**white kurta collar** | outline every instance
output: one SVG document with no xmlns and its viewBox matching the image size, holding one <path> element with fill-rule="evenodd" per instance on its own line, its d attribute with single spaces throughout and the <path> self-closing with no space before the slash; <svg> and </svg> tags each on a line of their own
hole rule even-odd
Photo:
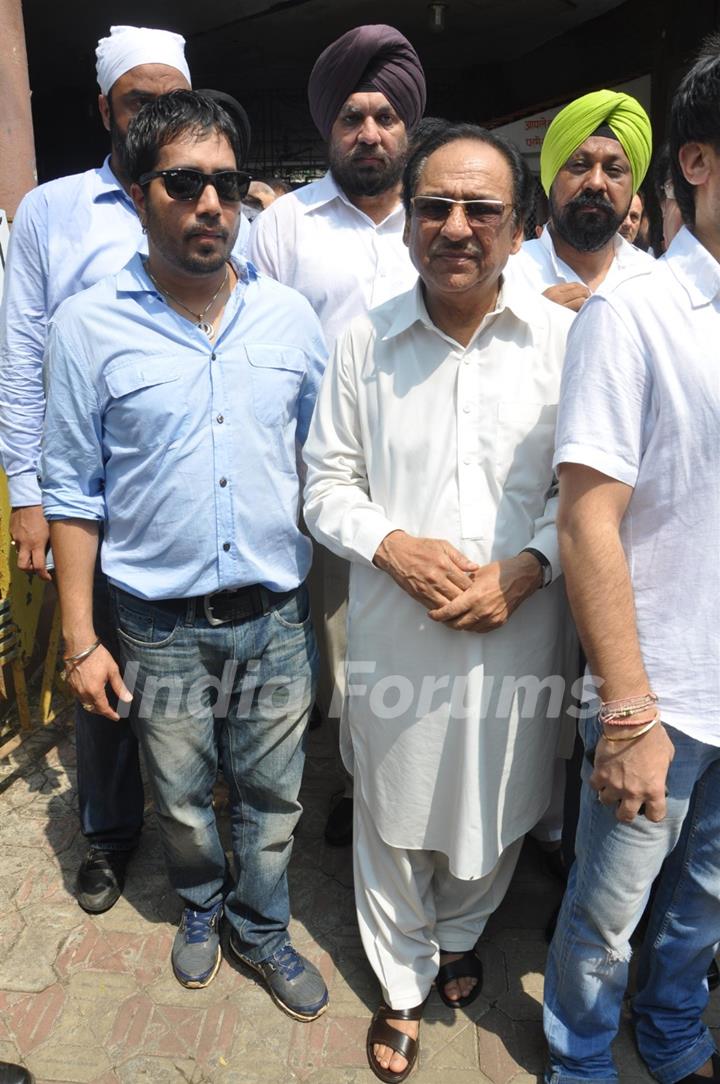
<svg viewBox="0 0 720 1084">
<path fill-rule="evenodd" d="M 487 313 L 478 327 L 468 347 L 472 346 L 477 336 L 487 325 L 490 320 L 498 316 L 506 309 L 510 310 L 514 317 L 524 323 L 531 325 L 537 323 L 542 316 L 536 295 L 513 277 L 503 275 L 496 305 L 492 312 Z M 399 296 L 394 303 L 394 309 L 388 327 L 381 337 L 384 342 L 401 334 L 418 322 L 429 330 L 451 342 L 455 342 L 434 324 L 428 313 L 423 294 L 422 283 L 420 278 L 412 289 Z"/>
</svg>

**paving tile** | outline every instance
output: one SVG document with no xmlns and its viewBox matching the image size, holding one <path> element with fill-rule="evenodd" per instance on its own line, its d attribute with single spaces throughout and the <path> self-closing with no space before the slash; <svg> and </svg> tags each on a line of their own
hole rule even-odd
<svg viewBox="0 0 720 1084">
<path fill-rule="evenodd" d="M 67 935 L 65 929 L 53 929 L 50 925 L 42 929 L 42 936 L 38 937 L 38 929 L 26 926 L 0 963 L 0 990 L 13 991 L 39 992 L 52 985 L 57 980 L 53 966 L 58 950 Z"/>
<path fill-rule="evenodd" d="M 519 1073 L 541 1074 L 545 1057 L 545 1043 L 541 1024 L 529 1021 L 513 1021 L 498 1009 L 493 1009 L 480 1020 L 478 1030 L 479 1068 L 495 1084 L 505 1084 L 510 1081 Z"/>
<path fill-rule="evenodd" d="M 66 998 L 65 990 L 58 984 L 54 984 L 35 996 L 25 996 L 16 1001 L 6 1012 L 6 1023 L 20 1049 L 27 1055 L 47 1040 L 55 1029 L 65 1006 Z"/>
<path fill-rule="evenodd" d="M 199 1070 L 194 1060 L 181 1057 L 160 1058 L 142 1055 L 131 1059 L 116 1067 L 115 1072 L 119 1084 L 215 1084 L 214 1078 Z"/>
<path fill-rule="evenodd" d="M 60 1084 L 89 1084 L 101 1074 L 112 1068 L 104 1052 L 96 1046 L 89 1046 L 83 1043 L 77 1044 L 49 1043 L 27 1057 L 27 1064 L 39 1082 L 60 1082 Z"/>
</svg>

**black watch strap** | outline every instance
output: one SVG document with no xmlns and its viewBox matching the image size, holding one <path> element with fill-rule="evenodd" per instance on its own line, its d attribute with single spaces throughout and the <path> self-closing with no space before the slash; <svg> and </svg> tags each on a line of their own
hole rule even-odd
<svg viewBox="0 0 720 1084">
<path fill-rule="evenodd" d="M 537 559 L 541 566 L 542 572 L 542 582 L 541 589 L 550 585 L 552 581 L 552 567 L 550 562 L 545 555 L 536 549 L 530 547 L 526 547 L 520 552 L 526 552 L 532 555 Z"/>
</svg>

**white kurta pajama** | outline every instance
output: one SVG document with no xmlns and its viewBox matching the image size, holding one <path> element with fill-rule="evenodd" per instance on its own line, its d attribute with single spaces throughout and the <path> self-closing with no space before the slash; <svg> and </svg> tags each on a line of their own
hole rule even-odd
<svg viewBox="0 0 720 1084">
<path fill-rule="evenodd" d="M 550 497 L 555 412 L 570 313 L 510 281 L 504 285 L 495 311 L 487 316 L 466 349 L 437 329 L 428 318 L 419 285 L 354 322 L 338 343 L 324 379 L 304 455 L 308 469 L 304 512 L 311 532 L 321 543 L 352 562 L 348 627 L 347 693 L 344 706 L 343 753 L 380 840 L 390 849 L 441 852 L 450 875 L 468 882 L 491 874 L 504 850 L 536 822 L 548 804 L 560 720 L 547 718 L 548 698 L 536 686 L 551 674 L 560 686 L 567 626 L 563 586 L 557 582 L 526 600 L 504 627 L 485 634 L 458 631 L 429 620 L 425 610 L 371 562 L 381 540 L 396 528 L 417 536 L 446 539 L 479 565 L 513 556 L 528 545 L 546 554 L 556 578 L 560 574 L 554 517 L 556 498 Z M 389 897 L 385 920 L 402 927 L 403 899 L 392 899 L 392 884 L 364 884 L 361 869 L 356 891 L 358 901 Z M 397 970 L 388 960 L 386 970 L 402 986 Z M 401 968 L 413 970 L 414 960 L 401 960 Z M 394 1005 L 391 986 L 378 974 Z"/>
</svg>

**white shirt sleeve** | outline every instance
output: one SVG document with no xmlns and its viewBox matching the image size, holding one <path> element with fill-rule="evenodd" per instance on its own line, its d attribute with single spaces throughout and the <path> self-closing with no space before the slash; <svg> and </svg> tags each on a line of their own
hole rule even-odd
<svg viewBox="0 0 720 1084">
<path fill-rule="evenodd" d="M 277 214 L 271 205 L 268 209 L 257 216 L 251 225 L 247 249 L 248 257 L 254 266 L 260 271 L 279 281 L 285 281 L 281 276 L 280 244 Z"/>
<path fill-rule="evenodd" d="M 323 378 L 309 434 L 303 450 L 307 471 L 304 499 L 304 515 L 307 526 L 314 537 L 333 552 L 344 558 L 372 564 L 374 554 L 385 536 L 401 526 L 388 519 L 383 508 L 372 501 L 369 491 L 365 450 L 361 429 L 358 392 L 364 384 L 354 370 L 354 343 L 352 329 L 338 339 L 334 353 Z"/>
<path fill-rule="evenodd" d="M 588 301 L 574 321 L 569 337 L 559 403 L 554 466 L 567 462 L 585 465 L 633 487 L 637 479 L 644 447 L 644 433 L 650 412 L 651 376 L 639 342 L 625 323 L 610 299 L 598 294 Z"/>
</svg>

